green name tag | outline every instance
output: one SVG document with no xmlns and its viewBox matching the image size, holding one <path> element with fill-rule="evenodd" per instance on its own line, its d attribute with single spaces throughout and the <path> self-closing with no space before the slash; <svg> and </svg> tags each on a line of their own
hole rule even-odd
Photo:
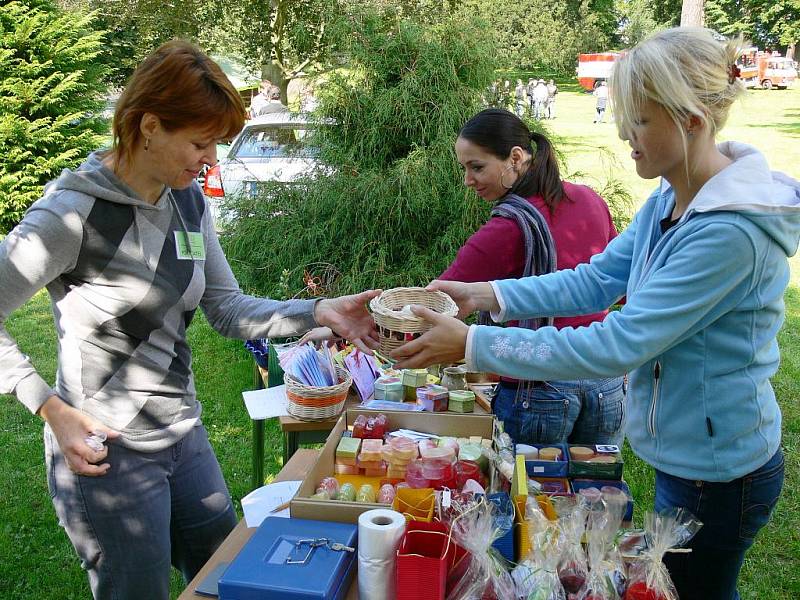
<svg viewBox="0 0 800 600">
<path fill-rule="evenodd" d="M 202 233 L 198 232 L 194 232 L 174 231 L 175 238 L 177 258 L 181 260 L 193 260 L 198 259 L 203 260 L 206 258 L 203 237 Z"/>
</svg>

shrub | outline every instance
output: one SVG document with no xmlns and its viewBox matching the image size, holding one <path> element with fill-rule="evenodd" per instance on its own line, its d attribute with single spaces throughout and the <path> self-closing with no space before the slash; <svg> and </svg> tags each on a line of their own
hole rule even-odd
<svg viewBox="0 0 800 600">
<path fill-rule="evenodd" d="M 224 249 L 244 289 L 269 296 L 349 293 L 375 287 L 423 285 L 443 271 L 469 236 L 487 219 L 489 206 L 463 185 L 463 176 L 452 146 L 463 122 L 485 106 L 484 97 L 496 74 L 489 28 L 455 17 L 435 25 L 422 26 L 410 22 L 369 15 L 348 26 L 353 40 L 348 53 L 348 69 L 331 74 L 319 93 L 321 116 L 334 120 L 337 125 L 321 129 L 313 141 L 321 147 L 321 159 L 335 171 L 300 185 L 273 185 L 261 196 L 234 199 L 227 204 L 237 216 L 223 235 Z M 541 130 L 537 121 L 530 125 Z"/>
<path fill-rule="evenodd" d="M 97 115 L 102 103 L 104 65 L 98 58 L 102 51 L 103 34 L 91 29 L 93 15 L 80 16 L 60 11 L 49 2 L 40 0 L 15 1 L 0 4 L 0 158 L 0 231 L 8 231 L 19 221 L 29 205 L 41 195 L 44 184 L 58 175 L 62 169 L 75 166 L 101 142 L 98 134 L 107 131 L 107 123 Z"/>
</svg>

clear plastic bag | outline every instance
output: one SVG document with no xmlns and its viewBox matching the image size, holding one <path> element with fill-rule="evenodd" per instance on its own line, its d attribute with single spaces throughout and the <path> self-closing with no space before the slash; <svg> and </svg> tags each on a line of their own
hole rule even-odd
<svg viewBox="0 0 800 600">
<path fill-rule="evenodd" d="M 602 493 L 594 487 L 581 492 L 591 509 L 588 517 L 586 534 L 587 542 L 588 562 L 590 569 L 585 588 L 579 599 L 584 600 L 619 600 L 625 589 L 626 579 L 624 566 L 621 557 L 613 544 L 615 540 L 627 507 L 627 497 L 615 488 L 609 488 Z"/>
<path fill-rule="evenodd" d="M 577 502 L 560 505 L 559 524 L 562 533 L 563 543 L 557 569 L 560 580 L 567 594 L 580 594 L 584 592 L 589 573 L 589 568 L 586 556 L 582 546 L 582 540 L 586 527 L 586 522 L 590 509 L 589 505 L 579 497 Z"/>
<path fill-rule="evenodd" d="M 482 498 L 451 522 L 451 533 L 453 540 L 467 552 L 469 563 L 462 577 L 447 595 L 447 600 L 487 600 L 496 598 L 505 600 L 514 597 L 514 583 L 506 568 L 505 561 L 491 545 L 501 533 L 495 526 L 494 506 Z"/>
<path fill-rule="evenodd" d="M 526 504 L 526 520 L 531 551 L 511 573 L 515 586 L 514 596 L 507 596 L 519 600 L 566 600 L 566 593 L 559 579 L 557 566 L 563 547 L 563 534 L 557 523 L 546 518 L 535 498 L 529 497 Z"/>
<path fill-rule="evenodd" d="M 681 509 L 669 509 L 661 513 L 650 512 L 645 515 L 645 534 L 649 547 L 629 569 L 629 583 L 623 600 L 678 600 L 678 596 L 665 565 L 662 561 L 663 555 L 671 549 L 683 546 L 690 541 L 703 524 L 687 510 Z"/>
</svg>

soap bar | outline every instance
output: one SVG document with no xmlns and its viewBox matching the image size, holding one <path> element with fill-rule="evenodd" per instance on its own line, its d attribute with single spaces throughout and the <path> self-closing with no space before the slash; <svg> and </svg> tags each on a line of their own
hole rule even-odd
<svg viewBox="0 0 800 600">
<path fill-rule="evenodd" d="M 346 458 L 355 458 L 359 450 L 361 443 L 361 439 L 357 438 L 352 438 L 342 437 L 340 440 L 336 450 L 336 456 Z"/>
</svg>

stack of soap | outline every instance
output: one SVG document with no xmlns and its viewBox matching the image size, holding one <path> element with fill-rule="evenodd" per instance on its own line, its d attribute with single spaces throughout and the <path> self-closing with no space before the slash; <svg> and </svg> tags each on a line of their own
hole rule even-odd
<svg viewBox="0 0 800 600">
<path fill-rule="evenodd" d="M 449 392 L 449 397 L 448 410 L 461 413 L 467 413 L 474 412 L 475 395 L 472 391 L 466 390 L 454 390 Z"/>
<path fill-rule="evenodd" d="M 412 440 L 402 437 L 392 437 L 387 444 L 383 446 L 382 451 L 383 460 L 387 463 L 388 467 L 386 475 L 392 479 L 400 479 L 405 478 L 407 467 L 410 462 L 418 457 L 418 451 L 416 443 Z"/>
<path fill-rule="evenodd" d="M 335 464 L 334 466 L 336 474 L 359 474 L 359 467 L 357 463 L 357 457 L 361 444 L 362 440 L 357 438 L 349 437 L 342 437 L 337 446 L 335 457 Z"/>
<path fill-rule="evenodd" d="M 361 447 L 361 451 L 358 457 L 358 467 L 363 470 L 364 475 L 370 477 L 378 477 L 386 475 L 386 466 L 382 460 L 382 450 L 383 444 L 382 440 L 376 439 L 363 439 Z"/>
<path fill-rule="evenodd" d="M 402 371 L 402 383 L 404 387 L 404 396 L 406 401 L 416 401 L 416 389 L 426 385 L 428 374 L 426 369 L 406 369 Z"/>
<path fill-rule="evenodd" d="M 383 376 L 376 380 L 374 386 L 374 398 L 377 400 L 381 400 L 401 402 L 403 401 L 403 385 L 400 378 Z"/>
</svg>

